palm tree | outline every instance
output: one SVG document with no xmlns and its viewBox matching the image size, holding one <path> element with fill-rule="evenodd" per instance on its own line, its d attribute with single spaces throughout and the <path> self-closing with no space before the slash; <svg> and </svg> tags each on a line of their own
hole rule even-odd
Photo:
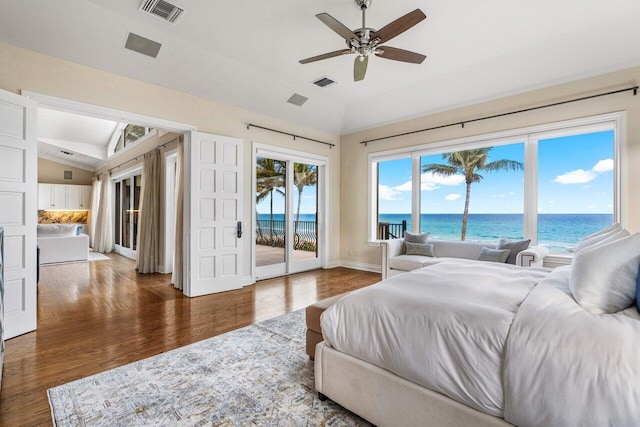
<svg viewBox="0 0 640 427">
<path fill-rule="evenodd" d="M 446 153 L 441 156 L 448 164 L 437 164 L 435 163 L 423 165 L 422 170 L 423 173 L 431 172 L 431 173 L 447 177 L 459 174 L 465 176 L 466 188 L 466 194 L 461 235 L 461 241 L 465 240 L 469 208 L 471 184 L 473 183 L 480 182 L 484 177 L 477 172 L 481 172 L 514 171 L 523 170 L 523 166 L 521 162 L 503 159 L 491 162 L 487 162 L 489 153 L 492 147 L 466 150 L 450 153 Z"/>
<path fill-rule="evenodd" d="M 257 185 L 256 192 L 256 202 L 259 203 L 268 196 L 270 197 L 270 236 L 273 240 L 273 192 L 283 195 L 285 194 L 280 188 L 285 187 L 285 163 L 280 161 L 266 158 L 258 158 L 256 168 Z M 259 235 L 263 234 L 258 220 Z M 256 218 L 258 218 L 257 206 L 256 208 Z"/>
<path fill-rule="evenodd" d="M 317 182 L 317 166 L 299 163 L 294 163 L 294 185 L 298 191 L 298 197 L 296 219 L 295 218 L 294 236 L 297 236 L 298 224 L 300 216 L 300 210 L 303 190 L 305 186 L 315 185 Z M 296 247 L 297 249 L 297 242 Z"/>
</svg>

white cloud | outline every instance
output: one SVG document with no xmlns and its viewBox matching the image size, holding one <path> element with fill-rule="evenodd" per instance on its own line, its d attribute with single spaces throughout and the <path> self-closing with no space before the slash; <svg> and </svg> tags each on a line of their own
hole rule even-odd
<svg viewBox="0 0 640 427">
<path fill-rule="evenodd" d="M 507 197 L 503 194 L 492 194 L 492 198 L 504 198 Z"/>
<path fill-rule="evenodd" d="M 597 173 L 602 173 L 606 172 L 611 171 L 614 169 L 614 164 L 613 159 L 604 159 L 606 160 L 601 160 L 597 162 L 597 163 L 593 168 L 592 170 Z"/>
<path fill-rule="evenodd" d="M 510 196 L 514 196 L 515 194 L 515 192 L 509 192 L 508 195 Z"/>
<path fill-rule="evenodd" d="M 431 173 L 421 173 L 421 191 L 433 191 L 445 186 L 454 186 L 459 185 L 465 182 L 465 178 L 461 175 L 445 176 L 438 175 Z M 402 184 L 394 187 L 386 187 L 392 190 L 399 192 L 412 192 L 412 181 L 410 180 Z"/>
<path fill-rule="evenodd" d="M 458 174 L 450 176 L 444 176 L 436 174 L 431 172 L 427 173 L 421 173 L 421 191 L 432 191 L 438 189 L 442 186 L 456 186 L 461 184 L 465 182 L 464 176 Z"/>
<path fill-rule="evenodd" d="M 612 159 L 605 159 L 597 162 L 595 166 L 590 170 L 578 169 L 558 176 L 552 181 L 561 184 L 583 184 L 591 182 L 596 178 L 598 174 L 604 173 L 613 170 L 614 166 L 614 163 Z"/>
<path fill-rule="evenodd" d="M 591 170 L 587 171 L 580 169 L 577 169 L 558 176 L 552 181 L 564 185 L 569 184 L 582 184 L 590 182 L 596 178 L 597 174 Z"/>
<path fill-rule="evenodd" d="M 378 192 L 378 196 L 380 200 L 385 200 L 389 201 L 402 200 L 398 197 L 401 195 L 401 191 L 399 191 L 394 188 L 384 185 L 379 185 Z"/>
<path fill-rule="evenodd" d="M 446 197 L 445 195 L 445 199 L 449 201 L 453 201 L 457 200 L 461 198 L 461 196 L 462 195 L 453 193 L 452 194 L 448 194 Z"/>
</svg>

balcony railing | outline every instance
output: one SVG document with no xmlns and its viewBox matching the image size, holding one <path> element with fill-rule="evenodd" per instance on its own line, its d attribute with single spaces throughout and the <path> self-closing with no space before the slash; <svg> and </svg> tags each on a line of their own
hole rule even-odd
<svg viewBox="0 0 640 427">
<path fill-rule="evenodd" d="M 400 224 L 394 224 L 387 222 L 378 222 L 378 240 L 387 240 L 395 238 L 400 238 L 404 237 L 404 232 L 407 228 L 407 221 L 403 220 Z"/>
<path fill-rule="evenodd" d="M 285 236 L 286 224 L 284 220 L 265 220 L 256 220 L 256 244 L 284 248 L 285 246 Z M 294 234 L 293 249 L 313 252 L 317 252 L 317 242 L 318 238 L 317 231 L 317 223 L 314 221 L 298 221 L 293 224 Z"/>
</svg>

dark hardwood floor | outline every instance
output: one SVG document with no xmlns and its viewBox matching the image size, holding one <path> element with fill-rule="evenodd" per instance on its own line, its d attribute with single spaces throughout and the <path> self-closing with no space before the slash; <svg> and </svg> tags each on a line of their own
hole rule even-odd
<svg viewBox="0 0 640 427">
<path fill-rule="evenodd" d="M 280 278 L 265 280 L 239 290 L 189 299 L 169 284 L 170 275 L 137 274 L 132 261 L 112 254 L 109 261 L 70 264 L 42 267 L 38 295 L 38 330 L 6 341 L 6 347 L 0 404 L 0 426 L 51 425 L 51 417 L 46 392 L 49 388 L 170 350 L 238 328 L 302 308 L 318 300 L 380 281 L 380 275 L 343 268 L 313 271 Z"/>
</svg>

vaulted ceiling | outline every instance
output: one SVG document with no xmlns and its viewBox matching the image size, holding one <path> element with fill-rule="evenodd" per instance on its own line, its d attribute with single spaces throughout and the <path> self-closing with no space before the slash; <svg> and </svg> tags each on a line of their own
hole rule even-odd
<svg viewBox="0 0 640 427">
<path fill-rule="evenodd" d="M 171 0 L 186 12 L 174 25 L 137 10 L 142 0 L 1 0 L 0 41 L 192 94 L 333 133 L 344 134 L 379 125 L 627 67 L 640 65 L 640 2 L 636 0 L 540 0 L 527 2 L 510 0 L 404 1 L 374 0 L 367 14 L 367 26 L 376 29 L 419 7 L 428 18 L 395 39 L 388 45 L 428 55 L 421 66 L 372 57 L 365 81 L 353 82 L 353 56 L 348 55 L 301 66 L 298 60 L 345 47 L 344 41 L 314 16 L 325 11 L 353 30 L 361 25 L 360 13 L 351 0 L 312 1 L 308 0 L 218 0 L 214 1 Z M 156 59 L 123 48 L 130 31 L 162 44 Z M 285 102 L 295 93 L 310 98 L 301 108 Z M 326 75 L 338 83 L 323 89 L 310 83 Z"/>
</svg>

